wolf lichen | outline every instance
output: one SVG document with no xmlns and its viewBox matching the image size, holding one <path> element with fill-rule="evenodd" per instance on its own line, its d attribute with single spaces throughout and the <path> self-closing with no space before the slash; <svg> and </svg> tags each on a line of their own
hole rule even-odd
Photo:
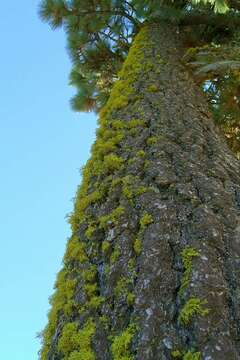
<svg viewBox="0 0 240 360">
<path fill-rule="evenodd" d="M 153 223 L 153 219 L 151 215 L 149 213 L 145 212 L 141 218 L 140 221 L 140 230 L 143 231 L 146 227 L 152 223 Z"/>
<path fill-rule="evenodd" d="M 99 309 L 100 306 L 104 303 L 105 299 L 103 296 L 99 296 L 95 295 L 94 297 L 93 295 L 85 305 L 85 309 L 88 310 L 88 309 L 95 310 Z"/>
<path fill-rule="evenodd" d="M 185 304 L 183 308 L 181 310 L 178 319 L 180 323 L 184 325 L 188 325 L 193 317 L 196 316 L 205 316 L 209 313 L 209 309 L 208 309 L 203 306 L 207 304 L 207 302 L 206 300 L 202 300 L 198 298 L 190 298 Z"/>
<path fill-rule="evenodd" d="M 134 303 L 135 299 L 135 295 L 131 292 L 130 291 L 127 295 L 127 298 L 126 298 L 128 306 L 132 306 Z"/>
<path fill-rule="evenodd" d="M 120 257 L 121 253 L 120 248 L 117 246 L 116 246 L 110 257 L 110 263 L 111 265 L 115 264 L 119 257 Z"/>
<path fill-rule="evenodd" d="M 200 360 L 201 358 L 201 353 L 199 352 L 193 352 L 189 350 L 189 351 L 184 354 L 183 359 L 184 360 Z"/>
<path fill-rule="evenodd" d="M 128 279 L 127 279 L 123 277 L 123 278 L 120 279 L 117 283 L 115 288 L 114 289 L 114 294 L 117 298 L 118 297 L 122 295 L 127 294 L 128 288 Z"/>
<path fill-rule="evenodd" d="M 152 84 L 148 86 L 147 90 L 148 92 L 152 92 L 153 93 L 158 91 L 158 89 L 157 85 L 153 84 Z"/>
<path fill-rule="evenodd" d="M 87 255 L 86 254 L 86 244 L 80 241 L 78 237 L 75 235 L 73 235 L 69 240 L 67 245 L 66 250 L 64 257 L 64 263 L 66 263 L 70 261 L 78 261 L 81 263 L 85 263 L 88 259 Z"/>
<path fill-rule="evenodd" d="M 94 282 L 96 279 L 97 271 L 97 267 L 96 265 L 92 265 L 87 269 L 82 271 L 81 275 L 85 282 Z"/>
<path fill-rule="evenodd" d="M 130 350 L 131 343 L 136 331 L 136 327 L 134 324 L 130 324 L 121 334 L 113 338 L 113 340 L 111 348 L 112 352 L 113 360 L 133 360 L 134 358 Z"/>
<path fill-rule="evenodd" d="M 126 124 L 127 129 L 133 129 L 137 127 L 141 127 L 145 126 L 145 124 L 144 120 L 138 119 L 133 119 L 129 121 Z"/>
<path fill-rule="evenodd" d="M 137 157 L 143 157 L 141 158 L 145 157 L 145 151 L 143 150 L 139 150 L 136 154 Z"/>
<path fill-rule="evenodd" d="M 125 213 L 125 209 L 121 206 L 119 206 L 110 213 L 111 214 L 101 216 L 99 219 L 99 224 L 100 228 L 101 228 L 106 230 L 109 225 L 109 223 L 113 223 L 111 224 L 117 225 L 121 216 Z"/>
<path fill-rule="evenodd" d="M 90 240 L 93 236 L 97 228 L 96 224 L 92 223 L 90 225 L 89 223 L 87 230 L 85 232 L 86 237 Z"/>
<path fill-rule="evenodd" d="M 183 296 L 184 293 L 190 282 L 190 279 L 192 271 L 192 266 L 193 258 L 199 256 L 199 253 L 197 249 L 187 246 L 181 253 L 182 259 L 184 267 L 184 272 L 183 277 L 181 282 L 181 286 L 179 291 L 179 295 L 182 296 Z"/>
<path fill-rule="evenodd" d="M 174 359 L 181 359 L 182 358 L 182 354 L 180 350 L 173 350 L 171 353 L 171 357 Z"/>
<path fill-rule="evenodd" d="M 142 248 L 142 244 L 141 240 L 137 238 L 134 242 L 134 246 L 133 244 L 134 250 L 137 256 L 139 256 L 141 254 Z"/>
<path fill-rule="evenodd" d="M 111 247 L 111 244 L 107 241 L 103 241 L 102 244 L 102 252 L 105 254 L 103 255 L 107 255 L 108 254 Z"/>
<path fill-rule="evenodd" d="M 78 325 L 74 322 L 68 323 L 64 325 L 61 335 L 58 342 L 58 349 L 60 353 L 64 355 L 64 358 L 82 360 L 94 360 L 96 358 L 91 346 L 91 342 L 96 330 L 96 326 L 92 319 L 89 319 L 85 324 L 82 329 L 78 329 Z"/>
<path fill-rule="evenodd" d="M 147 145 L 151 146 L 152 145 L 156 144 L 158 140 L 159 139 L 155 136 L 152 136 L 148 138 L 147 141 Z"/>
<path fill-rule="evenodd" d="M 116 155 L 117 154 L 112 153 L 111 154 L 104 156 L 103 169 L 103 171 L 108 172 L 114 171 L 115 170 L 119 170 L 122 166 L 124 161 L 121 157 Z"/>
</svg>

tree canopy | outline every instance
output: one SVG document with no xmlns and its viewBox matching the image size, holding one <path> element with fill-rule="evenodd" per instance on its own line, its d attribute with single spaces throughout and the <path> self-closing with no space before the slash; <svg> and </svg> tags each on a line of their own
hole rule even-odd
<svg viewBox="0 0 240 360">
<path fill-rule="evenodd" d="M 127 1 L 119 0 L 42 0 L 39 10 L 41 18 L 55 28 L 63 27 L 67 35 L 67 46 L 73 64 L 70 76 L 70 84 L 76 87 L 78 93 L 71 99 L 72 109 L 79 111 L 98 111 L 107 102 L 113 83 L 117 80 L 119 71 L 131 45 L 132 40 L 145 21 L 166 21 L 184 31 L 191 29 L 188 33 L 189 42 L 186 46 L 186 55 L 184 59 L 192 68 L 197 80 L 206 92 L 213 110 L 214 117 L 224 131 L 234 152 L 240 152 L 239 105 L 239 83 L 240 53 L 238 44 L 240 21 L 240 2 L 236 0 L 131 0 Z"/>
</svg>

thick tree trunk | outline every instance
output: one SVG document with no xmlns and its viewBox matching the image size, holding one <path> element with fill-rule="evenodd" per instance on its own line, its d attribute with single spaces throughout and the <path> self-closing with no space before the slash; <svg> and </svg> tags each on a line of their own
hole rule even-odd
<svg viewBox="0 0 240 360">
<path fill-rule="evenodd" d="M 176 28 L 153 24 L 145 27 L 137 37 L 122 71 L 121 80 L 116 84 L 109 101 L 101 116 L 100 125 L 92 157 L 84 171 L 84 179 L 76 201 L 75 211 L 71 219 L 74 234 L 68 245 L 65 257 L 64 278 L 65 284 L 75 283 L 71 294 L 64 297 L 67 309 L 58 306 L 54 320 L 45 331 L 45 344 L 41 359 L 131 360 L 199 359 L 210 360 L 240 360 L 239 338 L 240 334 L 240 177 L 239 162 L 230 151 L 212 121 L 205 98 L 181 62 L 182 52 L 182 40 Z M 65 329 L 68 322 L 76 322 L 80 333 L 89 329 L 87 341 L 75 343 Z M 66 339 L 73 344 L 71 349 L 62 345 Z M 58 292 L 63 291 L 58 283 Z M 53 299 L 53 308 L 58 303 Z"/>
</svg>

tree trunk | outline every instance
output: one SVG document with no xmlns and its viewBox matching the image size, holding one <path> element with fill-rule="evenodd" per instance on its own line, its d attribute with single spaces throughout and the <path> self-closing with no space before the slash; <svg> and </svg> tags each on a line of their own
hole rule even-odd
<svg viewBox="0 0 240 360">
<path fill-rule="evenodd" d="M 44 332 L 42 359 L 97 360 L 158 360 L 176 359 L 233 360 L 240 359 L 239 337 L 240 333 L 240 177 L 239 162 L 227 147 L 223 138 L 213 123 L 206 100 L 182 63 L 183 47 L 183 37 L 175 27 L 150 23 L 142 29 L 136 38 L 106 107 L 101 114 L 97 138 L 92 150 L 92 156 L 83 172 L 83 182 L 78 192 L 74 212 L 70 220 L 73 230 L 73 235 L 68 244 L 64 260 L 64 268 L 57 283 L 48 325 Z M 70 332 L 69 323 L 79 327 Z"/>
</svg>

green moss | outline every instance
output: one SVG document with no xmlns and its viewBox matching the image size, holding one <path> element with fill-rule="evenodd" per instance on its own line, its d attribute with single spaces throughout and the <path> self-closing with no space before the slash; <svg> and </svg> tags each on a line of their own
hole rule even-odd
<svg viewBox="0 0 240 360">
<path fill-rule="evenodd" d="M 143 231 L 146 227 L 152 223 L 153 223 L 153 219 L 151 215 L 146 212 L 145 212 L 141 218 L 140 221 L 140 230 Z"/>
<path fill-rule="evenodd" d="M 155 136 L 151 136 L 153 137 L 149 137 L 147 140 L 147 145 L 151 146 L 152 145 L 156 144 L 158 140 L 159 139 Z"/>
<path fill-rule="evenodd" d="M 67 358 L 73 360 L 73 359 L 82 360 L 95 360 L 95 355 L 91 347 L 91 342 L 96 330 L 96 327 L 92 319 L 89 319 L 86 323 L 82 329 L 78 330 L 77 324 L 73 322 L 65 324 L 63 328 L 61 336 L 58 342 L 58 350 Z"/>
<path fill-rule="evenodd" d="M 113 340 L 111 348 L 112 352 L 113 360 L 132 360 L 134 359 L 133 355 L 131 355 L 130 349 L 131 343 L 136 331 L 136 327 L 133 325 L 129 325 L 126 330 L 125 330 L 119 335 L 113 338 Z"/>
<path fill-rule="evenodd" d="M 153 85 L 148 86 L 147 91 L 149 92 L 153 92 L 153 93 L 158 91 L 159 90 L 157 86 L 155 84 L 151 84 Z"/>
<path fill-rule="evenodd" d="M 201 354 L 200 352 L 196 352 L 188 351 L 188 352 L 184 354 L 183 359 L 184 360 L 200 360 L 201 358 Z"/>
<path fill-rule="evenodd" d="M 139 256 L 141 254 L 142 248 L 142 244 L 141 240 L 137 238 L 134 242 L 134 250 L 137 256 Z"/>
<path fill-rule="evenodd" d="M 117 225 L 121 216 L 125 213 L 125 209 L 121 206 L 119 206 L 110 213 L 111 214 L 105 215 L 99 218 L 99 224 L 100 228 L 102 228 L 106 230 L 110 222 L 111 224 Z"/>
<path fill-rule="evenodd" d="M 178 318 L 179 322 L 183 324 L 184 325 L 188 325 L 191 320 L 194 316 L 205 316 L 209 313 L 209 309 L 204 308 L 204 305 L 208 304 L 206 300 L 202 300 L 198 298 L 190 298 L 186 303 L 182 309 L 180 313 Z"/>
<path fill-rule="evenodd" d="M 199 255 L 199 251 L 194 248 L 187 246 L 181 253 L 182 259 L 184 267 L 184 272 L 179 293 L 180 296 L 184 296 L 183 295 L 190 282 L 191 275 L 192 271 L 192 262 L 194 257 L 198 257 Z"/>
</svg>

